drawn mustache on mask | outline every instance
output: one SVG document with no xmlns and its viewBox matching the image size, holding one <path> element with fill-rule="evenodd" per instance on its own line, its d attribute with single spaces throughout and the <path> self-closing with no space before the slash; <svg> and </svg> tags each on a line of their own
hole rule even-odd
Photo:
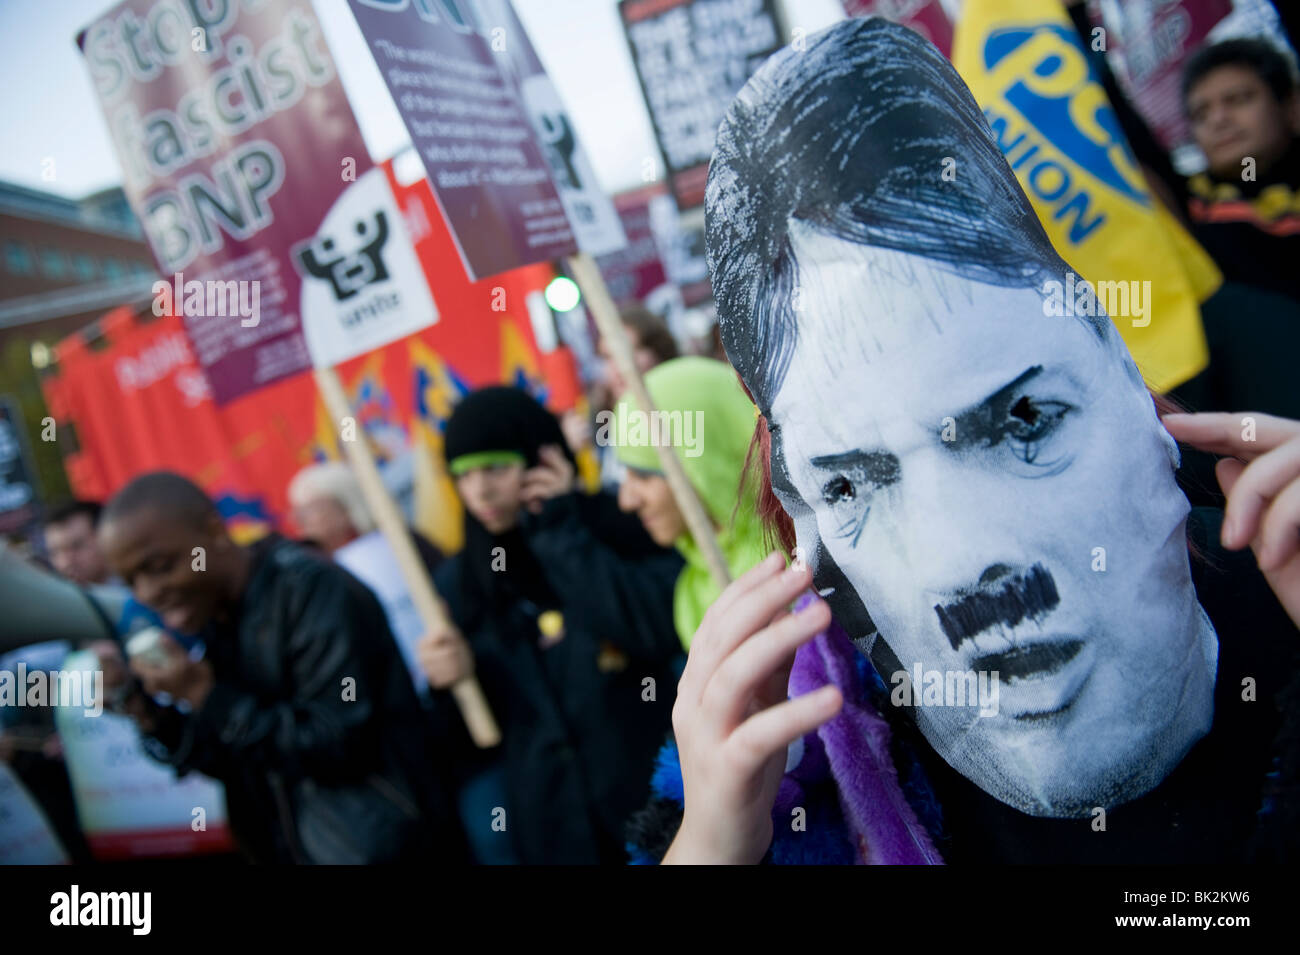
<svg viewBox="0 0 1300 955">
<path fill-rule="evenodd" d="M 936 604 L 934 608 L 943 631 L 956 651 L 960 644 L 995 626 L 1013 627 L 1027 618 L 1035 618 L 1056 607 L 1060 601 L 1059 594 L 1049 571 L 1039 562 L 1022 573 L 1014 573 L 1005 565 L 995 565 L 986 569 L 975 587 L 965 591 L 955 600 L 945 605 Z"/>
</svg>

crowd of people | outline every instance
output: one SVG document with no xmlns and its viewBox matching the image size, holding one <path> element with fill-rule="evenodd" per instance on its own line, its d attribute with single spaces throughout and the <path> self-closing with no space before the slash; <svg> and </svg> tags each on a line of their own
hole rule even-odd
<svg viewBox="0 0 1300 955">
<path fill-rule="evenodd" d="M 143 473 L 102 504 L 77 500 L 46 518 L 42 550 L 52 571 L 82 588 L 115 588 L 165 636 L 148 654 L 127 654 L 128 625 L 92 643 L 117 709 L 133 717 L 153 759 L 221 783 L 239 852 L 255 863 L 891 862 L 1295 860 L 1300 849 L 1300 398 L 1291 367 L 1300 351 L 1300 101 L 1293 62 L 1266 41 L 1238 39 L 1207 46 L 1188 63 L 1182 98 L 1207 171 L 1179 178 L 1109 74 L 1105 82 L 1144 173 L 1223 271 L 1226 284 L 1202 307 L 1211 365 L 1171 397 L 1149 393 L 1108 319 L 1042 321 L 1040 276 L 1065 271 L 987 130 L 968 143 L 983 117 L 946 60 L 917 35 L 881 20 L 849 20 L 811 39 L 806 50 L 774 56 L 748 84 L 721 125 L 706 198 L 709 257 L 723 356 L 680 355 L 664 321 L 640 308 L 625 315 L 639 371 L 657 411 L 702 421 L 701 441 L 680 460 L 733 581 L 723 587 L 651 445 L 602 441 L 592 422 L 559 417 L 519 387 L 487 386 L 461 398 L 445 427 L 445 461 L 464 511 L 464 548 L 449 556 L 411 532 L 447 616 L 436 630 L 393 615 L 356 545 L 387 547 L 351 469 L 340 461 L 309 466 L 289 486 L 291 536 L 236 544 L 204 490 L 179 473 Z M 86 856 L 53 743 L 31 782 L 74 856 Z M 928 673 L 1002 676 L 988 714 L 928 699 Z M 480 683 L 503 739 L 486 749 L 473 742 L 453 689 L 471 677 Z M 624 435 L 639 407 L 616 372 L 592 400 Z M 956 152 L 968 171 L 938 193 L 919 178 Z M 595 444 L 603 486 L 591 494 L 577 478 L 576 450 Z M 784 137 L 762 135 L 772 116 L 794 116 Z"/>
</svg>

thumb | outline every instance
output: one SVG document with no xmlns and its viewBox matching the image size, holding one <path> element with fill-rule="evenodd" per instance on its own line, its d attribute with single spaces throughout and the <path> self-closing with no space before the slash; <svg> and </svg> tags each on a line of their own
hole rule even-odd
<svg viewBox="0 0 1300 955">
<path fill-rule="evenodd" d="M 1225 520 L 1221 535 L 1222 544 L 1229 549 L 1238 549 L 1249 543 L 1253 533 L 1253 528 L 1239 527 L 1228 512 L 1237 511 L 1231 505 L 1232 492 L 1246 467 L 1242 461 L 1231 457 L 1224 457 L 1217 462 L 1215 468 L 1216 478 L 1228 503 L 1225 504 Z"/>
<path fill-rule="evenodd" d="M 1225 495 L 1229 495 L 1246 466 L 1243 462 L 1236 458 L 1230 457 L 1220 458 L 1216 465 L 1216 477 Z"/>
</svg>

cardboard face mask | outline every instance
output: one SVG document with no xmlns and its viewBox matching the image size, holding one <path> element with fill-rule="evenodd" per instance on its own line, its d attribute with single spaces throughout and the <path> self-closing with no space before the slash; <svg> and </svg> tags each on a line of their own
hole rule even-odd
<svg viewBox="0 0 1300 955">
<path fill-rule="evenodd" d="M 995 798 L 1034 816 L 1077 817 L 1136 798 L 1159 784 L 1210 726 L 1218 642 L 1192 586 L 1184 526 L 1189 506 L 1173 480 L 1178 454 L 1124 345 L 1107 317 L 1063 315 L 1045 305 L 1044 282 L 1070 271 L 1051 247 L 965 86 L 940 53 L 912 32 L 884 20 L 845 21 L 769 61 L 742 90 L 719 131 L 706 198 L 708 251 L 724 346 L 769 423 L 773 484 L 836 616 L 946 762 Z"/>
</svg>

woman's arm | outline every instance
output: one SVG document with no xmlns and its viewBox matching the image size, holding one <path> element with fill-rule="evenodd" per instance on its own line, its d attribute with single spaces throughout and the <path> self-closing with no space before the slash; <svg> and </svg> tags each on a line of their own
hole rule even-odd
<svg viewBox="0 0 1300 955">
<path fill-rule="evenodd" d="M 783 557 L 775 553 L 732 583 L 709 609 L 694 638 L 674 707 L 673 721 L 680 757 L 685 803 L 682 825 L 662 862 L 666 864 L 755 864 L 761 860 L 773 838 L 771 813 L 784 770 L 787 746 L 835 716 L 844 702 L 839 689 L 831 684 L 794 699 L 787 699 L 787 688 L 796 650 L 830 623 L 828 605 L 817 601 L 795 615 L 789 612 L 790 603 L 811 584 L 811 572 L 800 564 L 785 570 Z"/>
</svg>

